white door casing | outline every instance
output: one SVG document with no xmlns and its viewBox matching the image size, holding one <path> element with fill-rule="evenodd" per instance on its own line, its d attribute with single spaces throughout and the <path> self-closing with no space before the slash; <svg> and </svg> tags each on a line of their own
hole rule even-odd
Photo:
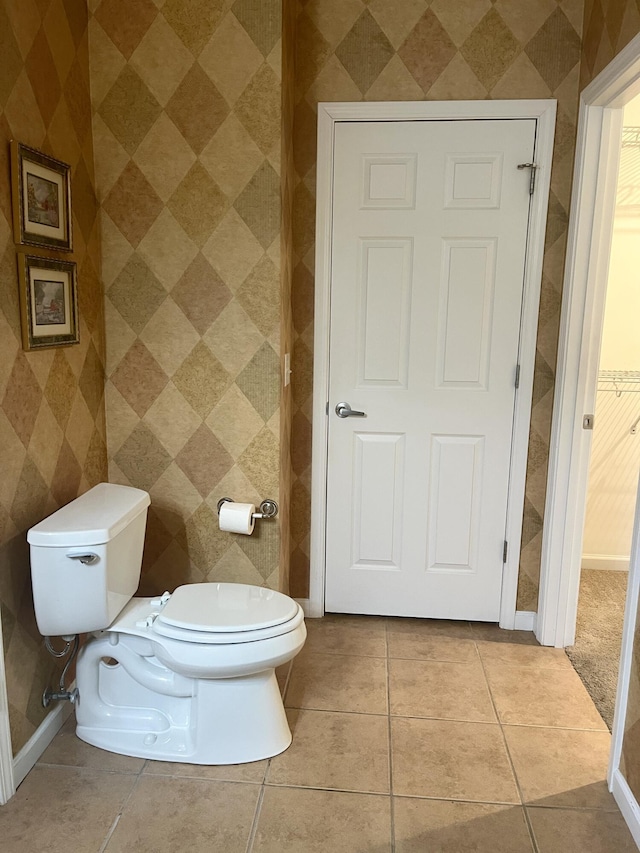
<svg viewBox="0 0 640 853">
<path fill-rule="evenodd" d="M 594 412 L 599 359 L 621 140 L 623 106 L 640 93 L 640 35 L 634 38 L 590 84 L 581 95 L 561 316 L 546 503 L 544 516 L 539 601 L 536 635 L 541 644 L 562 647 L 573 644 L 575 637 L 591 432 L 582 428 L 582 415 Z"/>
<path fill-rule="evenodd" d="M 329 301 L 329 281 L 332 219 L 330 210 L 336 125 L 342 121 L 389 121 L 401 119 L 531 119 L 536 125 L 535 161 L 538 166 L 538 186 L 531 209 L 520 341 L 521 368 L 520 389 L 514 415 L 513 445 L 514 449 L 506 527 L 510 550 L 502 585 L 501 625 L 514 628 L 515 602 L 530 410 L 538 300 L 555 109 L 555 101 L 531 102 L 447 102 L 360 104 L 324 104 L 319 106 L 318 207 L 317 248 L 313 481 L 312 486 L 312 569 L 309 614 L 321 615 L 324 610 L 325 539 L 326 465 L 328 424 L 325 408 L 328 399 L 335 403 L 328 387 Z M 432 458 L 439 457 L 441 465 L 462 464 L 469 473 L 478 457 L 478 442 L 470 430 L 463 451 L 454 460 L 450 441 L 440 441 Z M 388 432 L 377 448 L 372 440 L 359 440 L 361 461 L 379 450 L 390 466 L 399 449 L 390 429 L 378 429 L 378 433 Z M 397 242 L 394 246 L 366 246 L 366 255 L 377 255 L 375 269 L 383 259 L 392 264 L 407 253 L 410 248 Z M 385 196 L 383 169 L 378 169 L 375 197 Z M 466 256 L 490 253 L 485 239 L 483 246 L 467 246 Z M 380 535 L 389 529 L 389 520 L 380 516 Z M 357 425 L 356 419 L 348 419 L 340 424 Z M 442 381 L 443 360 L 440 356 L 439 374 Z M 454 266 L 465 252 L 454 258 Z M 405 171 L 414 167 L 407 161 Z"/>
</svg>

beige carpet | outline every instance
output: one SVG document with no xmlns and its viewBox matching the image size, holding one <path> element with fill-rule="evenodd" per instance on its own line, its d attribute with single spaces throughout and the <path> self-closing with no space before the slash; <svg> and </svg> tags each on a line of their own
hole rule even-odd
<svg viewBox="0 0 640 853">
<path fill-rule="evenodd" d="M 627 572 L 582 570 L 581 579 L 575 645 L 566 650 L 573 665 L 593 700 L 607 726 L 611 729 L 613 721 L 627 581 Z"/>
</svg>

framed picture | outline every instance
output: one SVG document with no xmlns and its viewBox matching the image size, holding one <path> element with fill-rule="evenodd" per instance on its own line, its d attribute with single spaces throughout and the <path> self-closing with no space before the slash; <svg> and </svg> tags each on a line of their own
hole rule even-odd
<svg viewBox="0 0 640 853">
<path fill-rule="evenodd" d="M 13 140 L 11 146 L 13 208 L 15 243 L 72 251 L 70 175 L 70 166 Z"/>
<path fill-rule="evenodd" d="M 76 264 L 72 262 L 18 253 L 20 303 L 23 349 L 32 350 L 55 346 L 65 346 L 79 343 L 78 324 L 76 274 Z"/>
</svg>

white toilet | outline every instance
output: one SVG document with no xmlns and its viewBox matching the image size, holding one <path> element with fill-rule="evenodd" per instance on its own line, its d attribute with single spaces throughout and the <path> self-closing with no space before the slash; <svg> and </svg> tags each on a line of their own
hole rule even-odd
<svg viewBox="0 0 640 853">
<path fill-rule="evenodd" d="M 87 742 L 112 752 L 153 759 L 201 764 L 231 764 L 249 762 L 276 755 L 288 747 L 291 739 L 274 668 L 291 660 L 303 647 L 307 633 L 301 607 L 287 595 L 255 586 L 230 583 L 188 584 L 158 598 L 133 598 L 140 578 L 147 508 L 151 500 L 145 491 L 103 482 L 30 529 L 27 536 L 31 551 L 32 581 L 37 625 L 43 636 L 65 636 L 91 632 L 78 657 L 76 675 L 79 697 L 76 703 L 77 735 Z"/>
</svg>

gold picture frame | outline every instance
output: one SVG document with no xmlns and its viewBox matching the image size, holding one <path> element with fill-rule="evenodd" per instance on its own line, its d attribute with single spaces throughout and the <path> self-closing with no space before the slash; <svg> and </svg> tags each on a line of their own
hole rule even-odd
<svg viewBox="0 0 640 853">
<path fill-rule="evenodd" d="M 35 350 L 57 346 L 66 346 L 79 343 L 77 296 L 77 274 L 75 262 L 18 253 L 19 292 L 23 350 Z"/>
<path fill-rule="evenodd" d="M 14 140 L 10 142 L 14 230 L 14 239 L 17 244 L 43 247 L 65 251 L 72 251 L 70 166 L 47 155 Z"/>
</svg>

